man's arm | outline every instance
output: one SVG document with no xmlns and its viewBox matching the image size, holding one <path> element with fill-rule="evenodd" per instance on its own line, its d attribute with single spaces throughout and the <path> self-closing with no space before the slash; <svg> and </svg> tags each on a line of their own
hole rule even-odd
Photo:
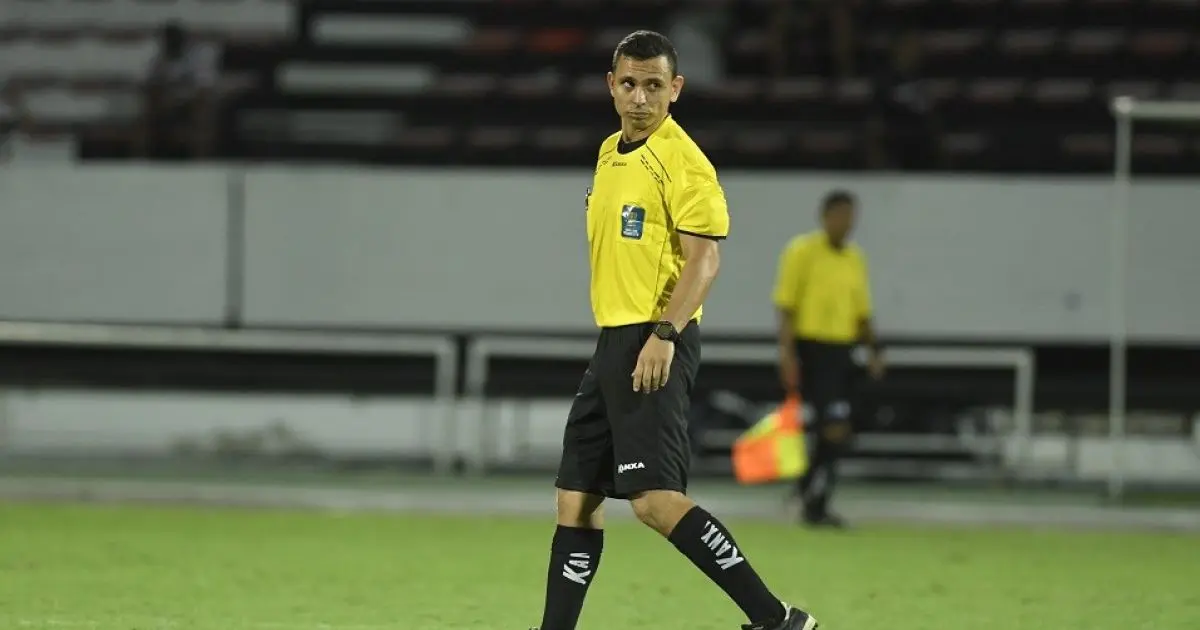
<svg viewBox="0 0 1200 630">
<path fill-rule="evenodd" d="M 869 347 L 872 352 L 876 353 L 880 350 L 875 331 L 872 318 L 869 316 L 863 316 L 859 322 L 859 342 Z"/>
<path fill-rule="evenodd" d="M 873 377 L 878 378 L 883 377 L 884 367 L 882 353 L 873 323 L 868 266 L 864 255 L 861 261 L 861 271 L 862 277 L 856 297 L 859 314 L 858 335 L 859 342 L 869 348 L 870 354 L 868 368 Z"/>
<path fill-rule="evenodd" d="M 685 156 L 676 164 L 671 181 L 667 188 L 667 206 L 680 242 L 684 261 L 684 265 L 662 317 L 672 323 L 681 332 L 701 307 L 718 273 L 720 264 L 719 243 L 729 232 L 729 216 L 725 197 L 710 164 L 694 156 Z"/>
<path fill-rule="evenodd" d="M 671 322 L 677 331 L 682 331 L 700 308 L 719 270 L 719 250 L 717 238 L 679 233 L 685 262 L 662 318 Z M 651 335 L 639 355 L 633 374 L 633 390 L 651 392 L 663 386 L 667 381 L 674 352 L 674 345 Z"/>
<path fill-rule="evenodd" d="M 719 271 L 720 261 L 719 244 L 716 239 L 680 233 L 679 237 L 685 261 L 683 268 L 664 313 L 664 319 L 670 321 L 680 332 L 688 324 L 702 305 Z"/>
<path fill-rule="evenodd" d="M 788 392 L 796 392 L 799 387 L 799 364 L 795 349 L 797 308 L 806 278 L 804 259 L 804 248 L 796 240 L 786 246 L 779 258 L 772 299 L 777 311 L 777 339 L 779 354 L 779 373 L 783 388 Z"/>
<path fill-rule="evenodd" d="M 799 362 L 796 352 L 795 323 L 793 310 L 780 308 L 777 311 L 778 326 L 777 337 L 779 353 L 780 376 L 782 385 L 787 393 L 796 393 L 799 389 Z"/>
<path fill-rule="evenodd" d="M 864 317 L 860 319 L 859 328 L 859 341 L 869 348 L 869 354 L 867 368 L 870 375 L 877 380 L 881 379 L 884 375 L 885 371 L 885 364 L 881 347 L 878 342 L 871 317 Z"/>
<path fill-rule="evenodd" d="M 708 161 L 691 156 L 678 161 L 666 191 L 666 207 L 680 242 L 684 264 L 662 317 L 673 324 L 677 331 L 682 331 L 701 307 L 718 272 L 720 262 L 718 241 L 726 237 L 729 230 L 729 218 L 724 194 Z M 634 371 L 634 391 L 654 391 L 666 383 L 674 351 L 673 344 L 651 335 L 639 356 Z"/>
</svg>

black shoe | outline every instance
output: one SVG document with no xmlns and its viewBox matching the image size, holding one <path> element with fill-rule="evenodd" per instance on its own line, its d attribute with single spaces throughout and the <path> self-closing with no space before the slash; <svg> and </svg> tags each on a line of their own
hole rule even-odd
<svg viewBox="0 0 1200 630">
<path fill-rule="evenodd" d="M 783 606 L 786 610 L 786 616 L 783 620 L 764 623 L 752 624 L 742 626 L 742 630 L 815 630 L 819 627 L 816 619 L 807 613 L 783 602 Z"/>
<path fill-rule="evenodd" d="M 817 515 L 805 514 L 803 518 L 804 524 L 813 527 L 819 527 L 842 530 L 850 528 L 848 524 L 842 517 L 835 514 L 829 513 Z"/>
</svg>

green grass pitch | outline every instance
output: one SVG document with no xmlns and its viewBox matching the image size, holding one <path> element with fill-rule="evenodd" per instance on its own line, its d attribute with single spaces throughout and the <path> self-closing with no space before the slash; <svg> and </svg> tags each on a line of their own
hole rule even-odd
<svg viewBox="0 0 1200 630">
<path fill-rule="evenodd" d="M 523 630 L 539 622 L 547 550 L 553 526 L 550 519 L 449 517 L 171 508 L 0 504 L 0 629 L 95 630 Z M 1200 537 L 1179 534 L 1068 532 L 869 526 L 847 534 L 810 532 L 778 524 L 734 521 L 730 523 L 748 557 L 782 598 L 813 609 L 827 630 L 1194 630 L 1200 627 Z M 665 541 L 633 522 L 612 523 L 601 568 L 585 610 L 580 630 L 664 629 L 669 630 L 734 630 L 743 622 L 736 608 Z"/>
</svg>

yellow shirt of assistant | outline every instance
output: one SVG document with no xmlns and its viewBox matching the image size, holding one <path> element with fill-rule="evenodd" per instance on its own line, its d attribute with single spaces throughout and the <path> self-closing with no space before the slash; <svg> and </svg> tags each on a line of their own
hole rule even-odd
<svg viewBox="0 0 1200 630">
<path fill-rule="evenodd" d="M 796 338 L 832 343 L 854 343 L 860 338 L 860 321 L 872 315 L 868 269 L 865 255 L 857 245 L 848 242 L 840 249 L 832 246 L 824 231 L 819 230 L 792 238 L 780 256 L 773 298 L 776 307 L 792 313 Z"/>
<path fill-rule="evenodd" d="M 591 276 L 590 293 L 595 322 L 601 328 L 660 321 L 685 263 L 680 241 L 681 233 L 723 240 L 730 230 L 726 199 L 711 162 L 673 118 L 668 117 L 644 143 L 635 143 L 622 154 L 619 132 L 606 139 L 600 147 L 593 182 L 587 197 L 587 235 L 589 244 Z M 692 319 L 699 320 L 703 311 L 699 308 Z"/>
</svg>

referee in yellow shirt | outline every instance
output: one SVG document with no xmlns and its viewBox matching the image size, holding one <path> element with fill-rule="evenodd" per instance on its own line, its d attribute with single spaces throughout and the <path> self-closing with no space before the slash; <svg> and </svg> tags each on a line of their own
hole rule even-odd
<svg viewBox="0 0 1200 630">
<path fill-rule="evenodd" d="M 828 509 L 837 474 L 837 463 L 850 438 L 850 412 L 849 391 L 855 369 L 851 351 L 862 342 L 872 350 L 868 367 L 872 377 L 881 378 L 884 365 L 872 324 L 869 275 L 865 256 L 859 247 L 848 240 L 855 224 L 856 202 L 852 194 L 841 190 L 828 193 L 821 204 L 821 229 L 792 238 L 780 257 L 773 301 L 778 311 L 781 380 L 788 391 L 800 391 L 812 410 L 813 447 L 809 470 L 800 480 L 798 491 L 803 505 L 803 520 L 810 525 L 843 527 L 844 521 Z"/>
<path fill-rule="evenodd" d="M 586 593 L 598 570 L 603 543 L 602 501 L 607 497 L 629 500 L 638 519 L 667 539 L 742 609 L 749 621 L 746 630 L 813 630 L 818 624 L 809 614 L 781 602 L 766 587 L 725 525 L 686 496 L 691 455 L 688 443 L 687 412 L 700 361 L 700 324 L 703 302 L 720 267 L 719 244 L 730 230 L 726 200 L 712 164 L 667 110 L 680 96 L 684 81 L 677 71 L 677 53 L 665 36 L 649 31 L 636 31 L 617 44 L 607 81 L 622 127 L 601 144 L 586 207 L 586 230 L 590 256 L 592 310 L 600 331 L 595 352 L 582 379 L 566 421 L 562 457 L 557 476 L 557 525 L 551 546 L 541 630 L 575 630 Z"/>
</svg>

